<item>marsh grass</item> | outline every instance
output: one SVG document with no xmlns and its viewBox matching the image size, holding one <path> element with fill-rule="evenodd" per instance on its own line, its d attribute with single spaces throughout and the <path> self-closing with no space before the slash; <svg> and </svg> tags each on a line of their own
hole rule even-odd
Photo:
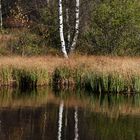
<svg viewBox="0 0 140 140">
<path fill-rule="evenodd" d="M 29 68 L 31 69 L 23 68 L 14 68 L 13 71 L 13 76 L 16 82 L 16 86 L 17 85 L 22 88 L 36 88 L 34 87 L 46 85 L 49 83 L 49 79 L 48 72 L 46 69 L 36 68 Z"/>
<path fill-rule="evenodd" d="M 0 85 L 3 86 L 17 86 L 21 88 L 34 88 L 38 86 L 41 86 L 49 84 L 49 77 L 47 69 L 37 68 L 36 67 L 32 68 L 28 69 L 30 68 L 24 68 L 26 67 L 19 68 L 21 67 L 16 68 L 12 66 L 7 67 L 3 66 L 1 66 L 0 71 Z"/>
<path fill-rule="evenodd" d="M 53 81 L 54 85 L 60 88 L 64 88 L 71 87 L 71 85 L 74 85 L 75 88 L 82 88 L 88 91 L 91 91 L 95 93 L 133 93 L 140 92 L 140 76 L 136 75 L 129 75 L 129 76 L 113 72 L 112 73 L 108 73 L 101 71 L 83 69 L 81 70 L 76 68 L 74 69 L 68 68 L 67 66 L 65 67 L 58 67 L 54 72 L 53 77 Z"/>
<path fill-rule="evenodd" d="M 72 88 L 70 89 L 77 88 L 82 88 L 86 90 L 98 93 L 104 92 L 109 93 L 113 92 L 114 93 L 129 93 L 140 92 L 140 58 L 121 57 L 117 57 L 89 56 L 91 57 L 83 56 L 74 56 L 67 60 L 57 56 L 56 57 L 49 56 L 45 57 L 6 57 L 0 58 L 0 85 L 10 85 L 14 83 L 15 85 L 23 87 L 29 87 L 33 88 L 39 86 L 51 84 L 56 87 L 61 89 L 65 88 L 67 89 Z"/>
</svg>

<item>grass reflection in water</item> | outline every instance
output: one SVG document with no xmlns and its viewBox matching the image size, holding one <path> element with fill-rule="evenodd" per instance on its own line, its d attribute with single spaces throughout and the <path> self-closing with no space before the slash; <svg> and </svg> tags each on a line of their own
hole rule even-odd
<svg viewBox="0 0 140 140">
<path fill-rule="evenodd" d="M 90 111 L 97 112 L 105 113 L 112 116 L 117 116 L 120 114 L 129 115 L 127 114 L 140 115 L 140 96 L 139 94 L 131 95 L 123 95 L 117 94 L 113 95 L 107 94 L 95 94 L 85 93 L 85 91 L 78 90 L 76 91 L 72 90 L 54 91 L 50 88 L 42 88 L 31 90 L 20 90 L 8 88 L 2 88 L 0 91 L 0 108 L 6 107 L 15 108 L 22 107 L 26 107 L 30 106 L 31 107 L 35 107 L 47 104 L 48 103 L 59 104 L 63 99 L 65 107 L 73 107 L 77 106 L 81 108 L 89 109 Z"/>
<path fill-rule="evenodd" d="M 122 95 L 94 94 L 86 93 L 80 90 L 75 91 L 73 90 L 58 91 L 54 91 L 50 89 L 41 88 L 30 91 L 28 90 L 22 91 L 14 89 L 10 89 L 1 89 L 0 92 L 0 139 L 7 140 L 22 140 L 26 139 L 35 140 L 42 140 L 46 139 L 53 140 L 57 139 L 60 140 L 91 140 L 95 139 L 100 140 L 139 140 L 140 136 L 140 101 L 140 95 L 137 94 L 132 96 L 127 95 Z"/>
</svg>

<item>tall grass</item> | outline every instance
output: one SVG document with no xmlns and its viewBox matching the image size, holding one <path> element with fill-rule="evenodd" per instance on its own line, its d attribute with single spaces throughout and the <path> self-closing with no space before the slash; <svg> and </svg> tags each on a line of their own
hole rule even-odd
<svg viewBox="0 0 140 140">
<path fill-rule="evenodd" d="M 113 57 L 93 56 L 89 57 L 83 56 L 74 56 L 68 60 L 58 57 L 46 56 L 48 57 L 29 57 L 31 58 L 23 57 L 6 57 L 0 58 L 0 85 L 9 85 L 13 84 L 21 87 L 25 87 L 25 88 L 29 87 L 33 88 L 38 86 L 47 85 L 50 83 L 59 88 L 83 88 L 83 89 L 98 93 L 104 92 L 109 93 L 113 92 L 114 93 L 127 93 L 140 92 L 140 58 L 118 57 Z"/>
<path fill-rule="evenodd" d="M 125 75 L 118 73 L 113 72 L 111 73 L 100 72 L 95 70 L 89 70 L 85 69 L 81 70 L 76 68 L 75 69 L 71 69 L 66 66 L 67 67 L 60 67 L 55 69 L 53 76 L 53 82 L 55 85 L 56 86 L 61 88 L 64 87 L 69 87 L 69 85 L 73 85 L 77 88 L 82 88 L 86 90 L 91 91 L 95 93 L 129 93 L 140 92 L 140 76 L 136 75 Z"/>
<path fill-rule="evenodd" d="M 0 86 L 5 86 L 9 85 L 9 86 L 13 83 L 12 72 L 12 68 L 8 66 L 2 66 L 0 69 Z"/>
<path fill-rule="evenodd" d="M 38 86 L 40 86 L 47 85 L 49 82 L 49 77 L 47 69 L 35 68 L 29 68 L 31 69 L 25 68 L 14 68 L 13 71 L 13 78 L 14 78 L 16 82 L 16 86 L 17 85 L 22 88 L 34 88 Z"/>
<path fill-rule="evenodd" d="M 17 86 L 21 88 L 34 88 L 38 86 L 41 86 L 49 84 L 49 77 L 47 69 L 38 68 L 34 67 L 29 69 L 29 68 L 24 67 L 20 68 L 21 67 L 17 68 L 10 66 L 12 67 L 6 67 L 2 66 L 0 69 L 0 85 L 3 86 Z"/>
</svg>

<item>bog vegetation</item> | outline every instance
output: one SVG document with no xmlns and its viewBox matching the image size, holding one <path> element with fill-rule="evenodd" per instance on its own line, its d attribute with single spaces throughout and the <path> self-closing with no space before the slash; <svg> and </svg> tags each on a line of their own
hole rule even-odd
<svg viewBox="0 0 140 140">
<path fill-rule="evenodd" d="M 82 57 L 82 56 L 70 59 L 71 60 L 65 60 L 62 58 L 58 57 L 56 63 L 56 57 L 49 56 L 47 57 L 41 57 L 21 58 L 23 57 L 1 58 L 0 61 L 0 82 L 1 86 L 16 86 L 22 88 L 35 88 L 39 86 L 43 86 L 52 85 L 56 89 L 73 89 L 78 88 L 93 92 L 94 93 L 140 93 L 140 71 L 139 58 L 131 58 L 125 57 L 127 58 L 111 57 Z"/>
</svg>

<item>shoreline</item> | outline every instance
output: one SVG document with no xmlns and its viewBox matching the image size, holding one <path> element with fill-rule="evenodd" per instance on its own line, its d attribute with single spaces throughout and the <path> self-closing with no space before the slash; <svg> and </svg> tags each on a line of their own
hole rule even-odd
<svg viewBox="0 0 140 140">
<path fill-rule="evenodd" d="M 74 87 L 79 88 L 83 88 L 90 91 L 98 93 L 104 92 L 123 93 L 123 92 L 127 93 L 131 93 L 140 92 L 140 58 L 123 57 L 116 57 L 94 56 L 89 57 L 85 56 L 75 56 L 67 60 L 60 57 L 45 56 L 47 57 L 11 57 L 0 57 L 0 86 L 10 86 L 15 85 L 24 88 L 33 88 L 39 86 L 45 86 L 50 84 L 56 87 L 61 88 L 69 88 Z"/>
</svg>

